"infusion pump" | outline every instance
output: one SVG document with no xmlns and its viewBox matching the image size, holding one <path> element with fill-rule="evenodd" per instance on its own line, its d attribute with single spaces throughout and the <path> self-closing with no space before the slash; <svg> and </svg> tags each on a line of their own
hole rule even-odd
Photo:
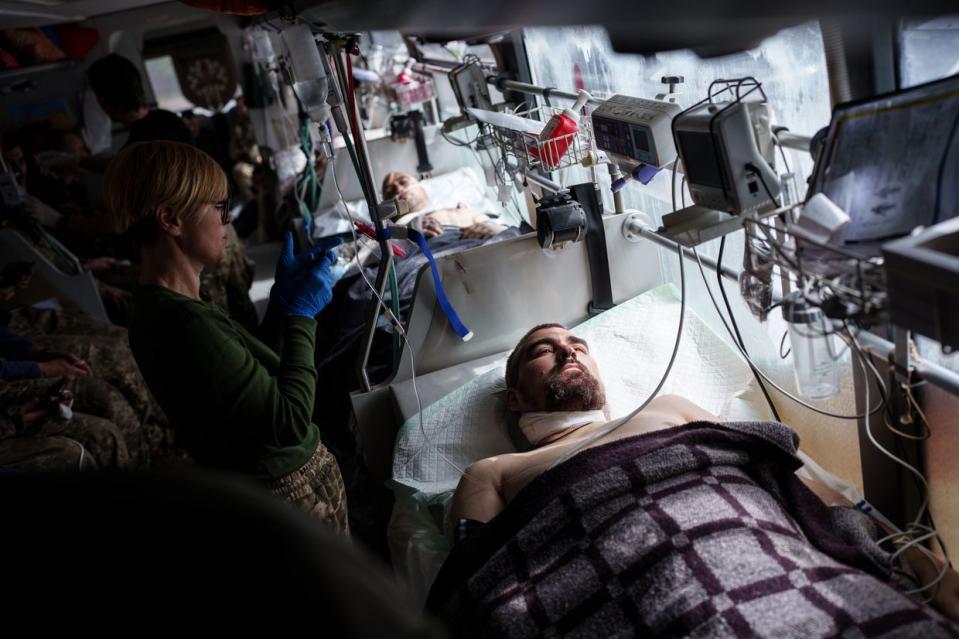
<svg viewBox="0 0 959 639">
<path fill-rule="evenodd" d="M 596 146 L 606 152 L 611 160 L 627 171 L 637 164 L 643 164 L 661 169 L 673 162 L 677 156 L 671 128 L 672 119 L 683 110 L 678 104 L 622 95 L 613 95 L 591 114 Z"/>
</svg>

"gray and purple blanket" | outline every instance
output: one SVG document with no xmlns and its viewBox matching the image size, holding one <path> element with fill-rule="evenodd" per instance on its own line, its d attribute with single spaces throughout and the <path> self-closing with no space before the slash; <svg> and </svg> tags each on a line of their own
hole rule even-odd
<svg viewBox="0 0 959 639">
<path fill-rule="evenodd" d="M 570 636 L 823 637 L 958 637 L 955 627 L 931 610 L 890 586 L 890 560 L 860 527 L 847 525 L 856 517 L 836 516 L 796 478 L 798 437 L 781 423 L 718 423 L 696 423 L 621 440 L 587 450 L 534 480 L 494 519 L 453 550 L 432 588 L 428 608 L 442 616 L 455 636 L 528 637 Z"/>
</svg>

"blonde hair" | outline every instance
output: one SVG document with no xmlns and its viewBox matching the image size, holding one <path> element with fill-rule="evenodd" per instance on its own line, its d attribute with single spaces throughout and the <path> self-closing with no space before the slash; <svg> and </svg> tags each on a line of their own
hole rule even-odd
<svg viewBox="0 0 959 639">
<path fill-rule="evenodd" d="M 204 205 L 226 199 L 228 192 L 227 178 L 218 164 L 207 154 L 190 145 L 167 141 L 152 141 L 134 144 L 122 150 L 110 164 L 105 176 L 105 201 L 118 233 L 133 229 L 141 243 L 151 243 L 155 236 L 155 226 L 152 222 L 161 208 L 174 212 L 181 220 L 188 221 L 197 217 L 202 211 Z"/>
</svg>

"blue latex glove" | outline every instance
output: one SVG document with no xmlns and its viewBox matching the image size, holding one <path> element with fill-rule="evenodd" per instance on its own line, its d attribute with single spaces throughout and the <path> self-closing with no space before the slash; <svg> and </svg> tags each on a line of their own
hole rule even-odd
<svg viewBox="0 0 959 639">
<path fill-rule="evenodd" d="M 332 289 L 339 277 L 334 271 L 333 265 L 337 260 L 337 256 L 331 249 L 343 242 L 341 238 L 323 238 L 306 251 L 294 256 L 292 233 L 286 233 L 280 257 L 276 267 L 275 282 L 271 292 L 271 299 L 283 309 L 287 315 L 295 315 L 313 318 L 332 300 Z"/>
</svg>

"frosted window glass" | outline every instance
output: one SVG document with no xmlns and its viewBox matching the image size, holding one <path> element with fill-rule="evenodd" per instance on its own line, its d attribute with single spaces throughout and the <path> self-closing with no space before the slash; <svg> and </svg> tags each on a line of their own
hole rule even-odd
<svg viewBox="0 0 959 639">
<path fill-rule="evenodd" d="M 751 75 L 760 81 L 772 104 L 774 124 L 788 127 L 792 132 L 810 136 L 829 123 L 831 109 L 822 39 L 818 24 L 813 22 L 784 30 L 764 41 L 755 49 L 737 54 L 702 60 L 691 51 L 674 51 L 645 56 L 614 53 L 605 30 L 600 27 L 541 28 L 524 29 L 525 42 L 534 83 L 570 91 L 581 86 L 597 97 L 607 97 L 616 93 L 651 98 L 669 89 L 661 81 L 662 76 L 684 76 L 685 82 L 676 89 L 681 94 L 676 101 L 685 108 L 704 98 L 709 84 L 717 78 L 733 78 Z M 640 194 L 636 188 L 627 189 L 627 197 L 635 200 L 633 205 L 647 211 L 668 212 L 671 208 L 668 179 L 661 175 Z M 808 153 L 789 151 L 789 165 L 804 181 L 812 171 L 812 160 Z"/>
<path fill-rule="evenodd" d="M 903 24 L 900 39 L 900 62 L 901 82 L 904 87 L 909 87 L 950 76 L 959 72 L 959 15 L 931 19 L 910 21 Z"/>
</svg>

